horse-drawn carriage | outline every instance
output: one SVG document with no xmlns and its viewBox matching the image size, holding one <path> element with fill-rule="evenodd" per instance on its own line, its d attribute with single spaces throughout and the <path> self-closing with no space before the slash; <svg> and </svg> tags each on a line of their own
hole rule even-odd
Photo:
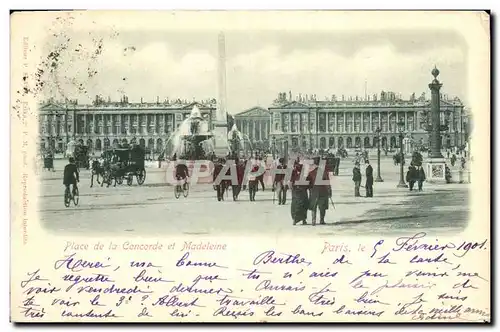
<svg viewBox="0 0 500 332">
<path fill-rule="evenodd" d="M 74 151 L 74 157 L 76 165 L 79 169 L 82 168 L 89 169 L 90 165 L 89 150 L 88 146 L 80 145 L 76 145 Z"/>
<path fill-rule="evenodd" d="M 133 177 L 135 176 L 139 185 L 143 184 L 146 178 L 145 161 L 144 163 L 145 155 L 145 151 L 139 146 L 135 146 L 132 148 L 119 148 L 104 152 L 102 157 L 105 159 L 104 183 L 105 181 L 109 186 L 114 178 L 115 183 L 122 184 L 125 179 L 127 185 L 131 186 L 133 182 Z"/>
</svg>

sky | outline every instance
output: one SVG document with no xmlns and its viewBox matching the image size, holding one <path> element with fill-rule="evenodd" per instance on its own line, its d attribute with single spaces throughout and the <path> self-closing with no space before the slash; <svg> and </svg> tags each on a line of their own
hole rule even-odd
<svg viewBox="0 0 500 332">
<path fill-rule="evenodd" d="M 370 96 L 383 90 L 401 93 L 405 100 L 414 92 L 418 96 L 423 92 L 430 96 L 428 85 L 432 81 L 431 71 L 436 65 L 441 73 L 439 79 L 443 84 L 442 93 L 467 101 L 467 46 L 465 40 L 455 32 L 443 30 L 371 31 L 371 30 L 353 32 L 229 31 L 225 31 L 226 43 L 227 111 L 234 114 L 256 106 L 268 107 L 280 92 L 292 91 L 292 95 L 316 94 L 318 101 L 333 96 L 365 96 L 365 87 Z M 47 79 L 44 95 L 77 99 L 81 103 L 89 103 L 97 94 L 118 101 L 123 94 L 127 95 L 130 102 L 139 102 L 142 97 L 145 102 L 168 99 L 200 100 L 217 97 L 217 32 L 191 31 L 159 31 L 155 32 L 98 30 L 81 30 L 71 27 L 47 38 L 43 53 L 48 54 L 55 49 L 59 53 L 57 69 Z"/>
</svg>

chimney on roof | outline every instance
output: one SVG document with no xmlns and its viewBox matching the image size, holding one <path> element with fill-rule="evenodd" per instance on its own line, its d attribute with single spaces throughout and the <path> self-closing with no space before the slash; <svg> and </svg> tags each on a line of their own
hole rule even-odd
<svg viewBox="0 0 500 332">
<path fill-rule="evenodd" d="M 156 103 L 159 104 L 159 96 L 157 96 L 157 98 Z"/>
</svg>

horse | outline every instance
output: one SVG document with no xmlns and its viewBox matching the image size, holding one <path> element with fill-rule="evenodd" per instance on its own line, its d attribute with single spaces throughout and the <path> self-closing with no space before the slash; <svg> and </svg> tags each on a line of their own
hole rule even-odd
<svg viewBox="0 0 500 332">
<path fill-rule="evenodd" d="M 109 164 L 104 166 L 104 171 L 105 173 L 103 183 L 106 182 L 108 187 L 110 186 L 113 180 L 114 180 L 114 186 L 115 188 L 117 183 L 121 185 L 123 182 L 124 178 L 126 175 L 126 171 L 125 166 L 121 163 L 116 163 L 114 164 Z"/>
<path fill-rule="evenodd" d="M 101 184 L 101 188 L 104 182 L 105 169 L 103 165 L 97 160 L 93 160 L 91 164 L 91 182 L 90 187 L 93 187 L 93 183 L 94 175 L 96 176 L 96 180 L 98 184 Z M 99 176 L 101 176 L 103 180 L 102 184 L 99 180 Z"/>
</svg>

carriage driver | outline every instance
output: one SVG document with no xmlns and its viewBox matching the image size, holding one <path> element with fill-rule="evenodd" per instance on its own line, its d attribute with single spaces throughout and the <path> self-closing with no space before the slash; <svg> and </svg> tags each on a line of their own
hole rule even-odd
<svg viewBox="0 0 500 332">
<path fill-rule="evenodd" d="M 187 178 L 189 177 L 188 168 L 184 161 L 180 160 L 177 160 L 176 163 L 175 172 L 175 176 L 178 181 L 182 180 L 183 182 L 183 190 L 187 190 Z"/>
<path fill-rule="evenodd" d="M 67 191 L 69 192 L 69 187 L 72 183 L 73 187 L 73 194 L 77 189 L 77 182 L 79 182 L 79 173 L 73 157 L 69 157 L 69 164 L 66 165 L 64 169 L 63 182 L 65 186 Z"/>
</svg>

